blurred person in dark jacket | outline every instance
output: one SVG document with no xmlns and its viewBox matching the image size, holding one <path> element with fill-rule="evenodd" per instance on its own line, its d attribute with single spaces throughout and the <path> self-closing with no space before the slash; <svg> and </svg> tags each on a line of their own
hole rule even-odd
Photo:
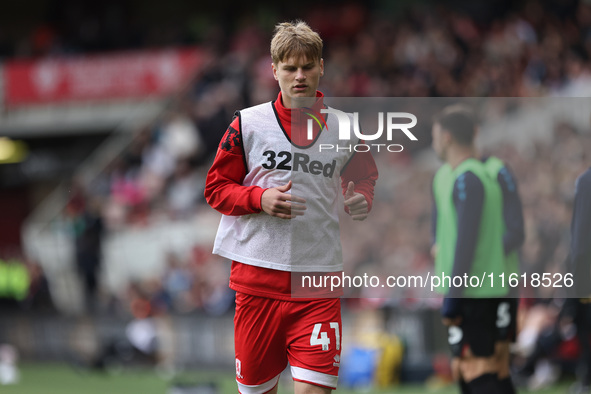
<svg viewBox="0 0 591 394">
<path fill-rule="evenodd" d="M 99 285 L 100 268 L 102 259 L 102 240 L 104 232 L 104 227 L 100 209 L 100 204 L 98 199 L 88 199 L 78 211 L 71 211 L 73 228 L 75 243 L 75 256 L 76 268 L 81 280 L 83 286 L 85 307 L 88 312 L 92 313 L 96 311 L 97 305 L 97 292 Z"/>
</svg>

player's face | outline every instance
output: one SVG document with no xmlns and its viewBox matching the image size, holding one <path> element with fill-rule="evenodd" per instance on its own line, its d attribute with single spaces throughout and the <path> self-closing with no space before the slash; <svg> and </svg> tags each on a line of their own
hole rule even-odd
<svg viewBox="0 0 591 394">
<path fill-rule="evenodd" d="M 319 82 L 320 77 L 322 76 L 324 71 L 323 60 L 311 60 L 304 56 L 298 57 L 291 57 L 272 65 L 274 78 L 278 81 L 281 90 L 284 106 L 290 108 L 295 106 L 293 98 L 304 97 L 315 97 Z"/>
<path fill-rule="evenodd" d="M 446 144 L 445 140 L 446 134 L 438 123 L 434 123 L 432 129 L 432 146 L 437 155 L 441 160 L 446 161 Z"/>
</svg>

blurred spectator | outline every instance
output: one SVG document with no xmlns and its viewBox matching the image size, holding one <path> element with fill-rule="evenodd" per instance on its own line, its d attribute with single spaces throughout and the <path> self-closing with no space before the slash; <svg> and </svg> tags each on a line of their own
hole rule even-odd
<svg viewBox="0 0 591 394">
<path fill-rule="evenodd" d="M 97 198 L 92 196 L 88 198 L 84 195 L 85 191 L 78 191 L 82 196 L 76 195 L 68 206 L 74 239 L 76 268 L 80 278 L 84 292 L 84 304 L 88 312 L 93 314 L 97 309 L 97 294 L 99 287 L 99 281 L 100 269 L 102 258 L 102 240 L 104 233 L 103 221 L 100 202 Z"/>
<path fill-rule="evenodd" d="M 27 265 L 29 272 L 29 277 L 30 281 L 28 295 L 23 304 L 23 309 L 37 313 L 54 313 L 56 310 L 52 300 L 48 281 L 42 268 L 36 261 L 29 261 Z"/>
</svg>

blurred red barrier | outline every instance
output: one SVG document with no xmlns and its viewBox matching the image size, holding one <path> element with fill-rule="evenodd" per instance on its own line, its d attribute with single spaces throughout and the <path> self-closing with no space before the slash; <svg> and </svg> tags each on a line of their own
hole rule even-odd
<svg viewBox="0 0 591 394">
<path fill-rule="evenodd" d="M 66 102 L 156 96 L 162 96 L 173 92 L 181 87 L 203 62 L 204 58 L 203 52 L 197 48 L 188 49 L 170 49 L 155 51 L 139 51 L 102 55 L 95 55 L 66 58 L 49 58 L 33 60 L 16 60 L 7 62 L 4 69 L 5 89 L 5 101 L 7 105 L 12 106 L 27 104 Z"/>
</svg>

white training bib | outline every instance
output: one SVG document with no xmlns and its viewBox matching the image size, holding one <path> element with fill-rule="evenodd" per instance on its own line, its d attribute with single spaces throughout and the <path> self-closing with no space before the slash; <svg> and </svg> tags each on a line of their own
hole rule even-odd
<svg viewBox="0 0 591 394">
<path fill-rule="evenodd" d="M 244 186 L 256 185 L 262 188 L 278 187 L 292 181 L 291 194 L 305 198 L 307 209 L 303 215 L 290 220 L 276 218 L 264 213 L 236 216 L 222 216 L 215 241 L 213 253 L 249 265 L 291 272 L 333 272 L 342 270 L 342 256 L 338 216 L 338 210 L 343 209 L 340 174 L 354 153 L 351 141 L 338 139 L 338 122 L 335 115 L 329 114 L 326 120 L 327 125 L 307 147 L 298 147 L 293 145 L 280 125 L 278 117 L 274 110 L 273 103 L 269 102 L 240 111 L 239 116 L 247 172 L 243 182 Z M 320 144 L 330 144 L 338 149 L 320 151 Z"/>
</svg>

